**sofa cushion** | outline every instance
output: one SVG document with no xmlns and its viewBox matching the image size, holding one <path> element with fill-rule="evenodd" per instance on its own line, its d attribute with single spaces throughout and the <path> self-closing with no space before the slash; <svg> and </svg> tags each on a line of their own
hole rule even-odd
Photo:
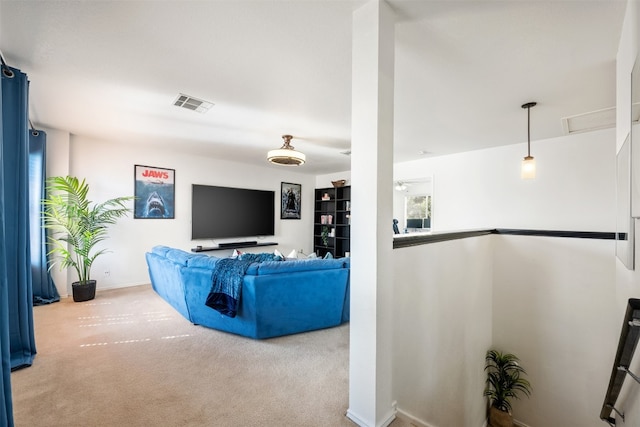
<svg viewBox="0 0 640 427">
<path fill-rule="evenodd" d="M 180 265 L 186 265 L 189 258 L 193 256 L 192 254 L 186 252 L 179 249 L 171 249 L 165 253 L 166 258 Z"/>
<path fill-rule="evenodd" d="M 166 253 L 173 249 L 170 247 L 161 245 L 157 245 L 152 248 L 152 253 L 154 253 L 160 256 L 166 256 Z"/>
<path fill-rule="evenodd" d="M 189 258 L 187 262 L 187 267 L 193 267 L 213 269 L 216 265 L 220 258 L 214 256 L 202 255 L 194 255 Z"/>
<path fill-rule="evenodd" d="M 248 268 L 245 273 L 245 277 L 246 275 L 257 276 L 258 274 L 258 269 L 260 265 L 260 263 L 252 263 Z"/>
<path fill-rule="evenodd" d="M 325 260 L 321 259 L 299 259 L 284 262 L 270 261 L 264 262 L 257 264 L 257 268 L 247 270 L 246 275 L 262 275 L 295 272 L 318 270 L 337 269 L 344 268 L 345 264 L 342 260 L 338 259 Z"/>
</svg>

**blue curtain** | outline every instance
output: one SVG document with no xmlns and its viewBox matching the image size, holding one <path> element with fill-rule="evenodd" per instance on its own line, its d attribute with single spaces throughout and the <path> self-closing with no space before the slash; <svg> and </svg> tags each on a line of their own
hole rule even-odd
<svg viewBox="0 0 640 427">
<path fill-rule="evenodd" d="M 8 286 L 6 271 L 5 254 L 4 244 L 0 244 L 0 354 L 1 358 L 0 385 L 0 426 L 13 426 L 13 418 L 11 388 L 10 376 L 11 370 L 10 347 L 9 341 Z M 2 174 L 0 174 L 0 225 L 3 221 L 4 217 L 3 179 Z M 0 227 L 0 242 L 4 242 L 4 227 Z M 0 150 L 0 162 L 4 159 Z"/>
<path fill-rule="evenodd" d="M 0 385 L 0 426 L 13 426 L 13 420 L 11 386 L 10 377 L 11 367 L 9 333 L 9 313 L 7 269 L 6 267 L 5 246 L 4 220 L 5 216 L 4 188 L 4 181 L 3 174 L 0 173 L 0 354 L 1 358 Z M 0 113 L 0 129 L 3 128 L 4 120 L 3 115 Z M 0 149 L 0 165 L 4 160 L 4 155 Z M 0 132 L 0 139 L 3 137 Z M 2 93 L 0 88 L 0 97 Z"/>
<path fill-rule="evenodd" d="M 1 112 L 2 128 L 0 142 L 0 226 L 2 232 L 0 244 L 0 291 L 2 319 L 0 326 L 0 335 L 2 346 L 2 380 L 4 417 L 7 425 L 13 425 L 10 386 L 10 371 L 26 366 L 30 366 L 36 353 L 33 323 L 32 302 L 32 279 L 30 263 L 29 219 L 28 114 L 28 84 L 27 76 L 19 70 L 7 67 L 3 63 L 1 77 Z"/>
<path fill-rule="evenodd" d="M 29 221 L 33 301 L 33 305 L 41 305 L 59 301 L 59 295 L 48 268 L 47 253 L 49 252 L 46 235 L 46 231 L 42 226 L 41 201 L 45 196 L 46 133 L 41 131 L 33 130 L 29 132 Z"/>
</svg>

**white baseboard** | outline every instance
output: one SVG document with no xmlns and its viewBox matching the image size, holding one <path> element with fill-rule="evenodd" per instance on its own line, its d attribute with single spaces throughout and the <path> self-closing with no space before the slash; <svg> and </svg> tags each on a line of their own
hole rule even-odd
<svg viewBox="0 0 640 427">
<path fill-rule="evenodd" d="M 127 288 L 143 286 L 151 286 L 149 282 L 143 282 L 139 283 L 123 284 L 118 284 L 101 287 L 96 288 L 96 295 L 103 291 L 109 291 L 111 290 Z M 60 298 L 70 298 L 73 296 L 72 293 L 67 292 L 63 293 L 58 290 Z"/>
<path fill-rule="evenodd" d="M 425 421 L 417 418 L 404 411 L 401 409 L 397 409 L 397 413 L 398 417 L 404 421 L 409 423 L 413 427 L 438 427 L 432 425 Z M 514 427 L 531 427 L 524 423 L 514 419 Z M 485 419 L 481 427 L 487 427 L 489 422 Z"/>
<path fill-rule="evenodd" d="M 96 291 L 97 293 L 102 291 L 106 291 L 118 289 L 129 288 L 143 286 L 150 286 L 150 282 L 140 282 L 140 283 L 118 284 L 113 284 L 106 286 L 97 288 Z"/>
<path fill-rule="evenodd" d="M 435 426 L 408 413 L 400 408 L 397 408 L 397 403 L 394 401 L 392 414 L 390 416 L 386 421 L 375 427 L 386 427 L 391 423 L 396 416 L 405 422 L 410 424 L 411 427 L 438 427 L 440 426 Z M 347 411 L 347 417 L 359 426 L 362 427 L 369 427 L 365 422 L 359 419 L 356 415 L 349 411 Z M 531 427 L 526 424 L 518 420 L 514 419 L 514 427 Z M 488 420 L 485 419 L 481 427 L 488 427 Z"/>
<path fill-rule="evenodd" d="M 365 427 L 367 426 L 366 422 L 362 420 L 359 416 L 355 414 L 349 409 L 348 409 L 346 413 L 347 418 L 348 418 L 357 425 L 361 427 Z"/>
<path fill-rule="evenodd" d="M 401 409 L 397 409 L 397 413 L 398 417 L 399 418 L 406 422 L 407 422 L 413 427 L 413 426 L 418 427 L 437 427 L 430 424 L 425 421 L 415 417 Z"/>
<path fill-rule="evenodd" d="M 387 427 L 396 419 L 396 415 L 397 411 L 394 408 L 387 416 L 377 427 Z"/>
<path fill-rule="evenodd" d="M 361 427 L 373 427 L 363 420 L 349 409 L 348 408 L 346 415 L 350 420 L 356 424 Z M 390 410 L 388 415 L 379 423 L 374 427 L 388 427 L 393 421 L 396 417 L 396 412 L 395 407 Z"/>
</svg>

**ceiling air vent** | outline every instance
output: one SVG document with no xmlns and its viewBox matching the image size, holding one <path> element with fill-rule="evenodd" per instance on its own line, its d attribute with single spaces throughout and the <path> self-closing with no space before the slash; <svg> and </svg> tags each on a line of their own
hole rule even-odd
<svg viewBox="0 0 640 427">
<path fill-rule="evenodd" d="M 184 108 L 201 113 L 204 113 L 210 109 L 214 104 L 210 102 L 206 101 L 187 95 L 183 94 L 179 94 L 173 104 L 176 106 Z"/>
<path fill-rule="evenodd" d="M 616 108 L 614 107 L 604 109 L 568 117 L 562 118 L 562 122 L 564 134 L 568 135 L 576 133 L 593 131 L 608 128 L 615 127 L 616 121 Z"/>
</svg>

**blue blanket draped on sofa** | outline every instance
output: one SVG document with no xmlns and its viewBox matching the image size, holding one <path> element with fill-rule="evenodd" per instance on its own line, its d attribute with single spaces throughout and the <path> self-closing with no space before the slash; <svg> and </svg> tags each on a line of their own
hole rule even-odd
<svg viewBox="0 0 640 427">
<path fill-rule="evenodd" d="M 269 261 L 282 259 L 272 254 L 252 254 L 246 253 L 236 258 L 221 259 L 216 265 L 214 270 L 212 288 L 204 304 L 218 311 L 222 314 L 232 318 L 236 316 L 241 296 L 241 290 L 243 278 L 247 270 L 252 263 L 257 262 Z"/>
</svg>

